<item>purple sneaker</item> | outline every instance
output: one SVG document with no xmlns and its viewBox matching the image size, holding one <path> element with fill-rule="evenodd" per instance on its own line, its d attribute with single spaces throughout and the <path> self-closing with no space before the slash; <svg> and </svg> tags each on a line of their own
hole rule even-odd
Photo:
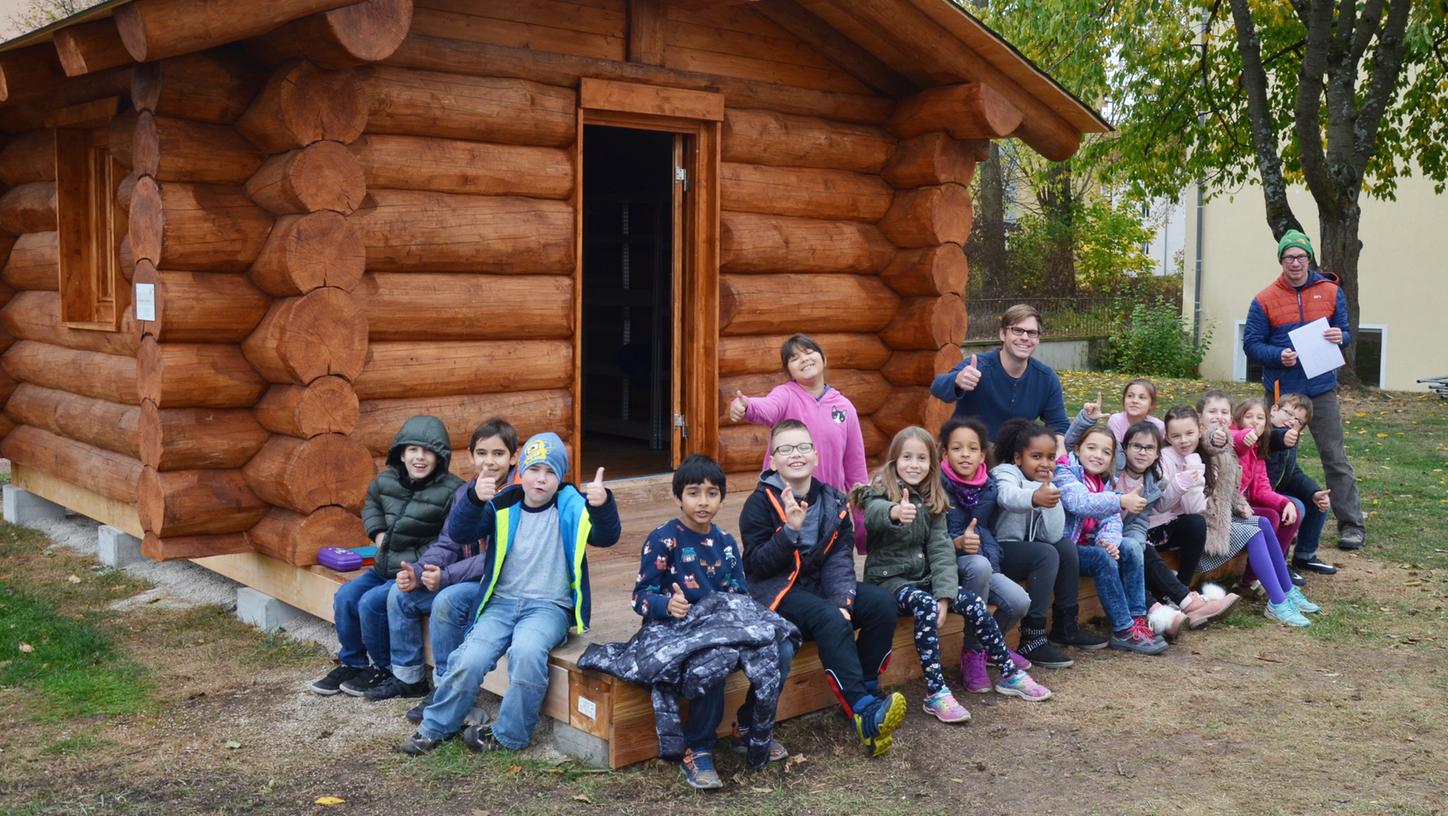
<svg viewBox="0 0 1448 816">
<path fill-rule="evenodd" d="M 987 693 L 991 691 L 993 686 L 987 670 L 986 656 L 984 650 L 962 650 L 960 665 L 960 672 L 961 682 L 967 691 L 973 693 Z"/>
<path fill-rule="evenodd" d="M 1008 649 L 1008 654 L 1018 669 L 1023 671 L 1031 669 L 1033 665 L 1031 661 L 1013 649 Z"/>
</svg>

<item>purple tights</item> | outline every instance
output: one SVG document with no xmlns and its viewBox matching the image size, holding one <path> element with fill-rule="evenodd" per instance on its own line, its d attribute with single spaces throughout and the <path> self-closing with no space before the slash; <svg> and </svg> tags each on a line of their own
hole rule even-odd
<svg viewBox="0 0 1448 816">
<path fill-rule="evenodd" d="M 1270 601 L 1275 604 L 1282 603 L 1286 597 L 1286 593 L 1292 586 L 1291 578 L 1278 540 L 1270 522 L 1266 518 L 1256 517 L 1260 532 L 1252 537 L 1247 544 L 1248 559 L 1252 570 L 1260 581 Z"/>
</svg>

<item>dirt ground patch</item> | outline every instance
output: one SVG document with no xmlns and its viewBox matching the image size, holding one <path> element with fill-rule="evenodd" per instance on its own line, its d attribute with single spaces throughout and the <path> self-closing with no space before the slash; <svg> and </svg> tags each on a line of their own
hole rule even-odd
<svg viewBox="0 0 1448 816">
<path fill-rule="evenodd" d="M 939 725 L 914 707 L 889 756 L 875 761 L 863 757 L 843 718 L 831 712 L 785 723 L 779 736 L 800 759 L 786 767 L 748 774 L 733 757 L 720 756 L 727 791 L 705 796 L 684 790 L 673 767 L 654 762 L 612 773 L 595 772 L 535 751 L 519 756 L 474 756 L 454 744 L 422 761 L 395 754 L 391 748 L 410 732 L 403 701 L 374 704 L 348 698 L 317 699 L 301 688 L 329 665 L 322 649 L 266 636 L 238 624 L 218 606 L 179 610 L 137 606 L 107 613 L 106 628 L 135 662 L 146 667 L 153 700 L 139 715 L 56 722 L 33 717 L 23 690 L 0 689 L 0 714 L 9 725 L 0 736 L 0 808 L 9 813 L 271 813 L 462 814 L 715 812 L 721 807 L 760 814 L 1008 812 L 1065 813 L 1440 813 L 1444 807 L 1441 780 L 1448 771 L 1448 650 L 1443 638 L 1445 575 L 1347 555 L 1345 571 L 1312 587 L 1330 612 L 1308 633 L 1269 624 L 1254 599 L 1222 624 L 1188 635 L 1161 659 L 1103 653 L 1084 655 L 1074 669 L 1036 673 L 1057 695 L 1042 705 L 990 695 L 967 695 L 975 719 L 966 726 Z M 333 808 L 312 804 L 326 794 L 346 800 Z M 914 682 L 904 692 L 917 706 L 923 689 Z"/>
</svg>

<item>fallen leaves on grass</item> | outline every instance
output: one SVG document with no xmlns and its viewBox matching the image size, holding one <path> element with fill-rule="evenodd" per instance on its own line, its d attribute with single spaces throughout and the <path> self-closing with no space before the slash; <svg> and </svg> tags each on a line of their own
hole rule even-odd
<svg viewBox="0 0 1448 816">
<path fill-rule="evenodd" d="M 314 804 L 322 806 L 334 806 L 344 804 L 346 800 L 341 797 L 330 795 L 322 796 L 314 800 Z"/>
<path fill-rule="evenodd" d="M 24 642 L 19 642 L 18 649 L 21 653 L 28 654 L 33 653 L 34 648 L 31 644 Z"/>
</svg>

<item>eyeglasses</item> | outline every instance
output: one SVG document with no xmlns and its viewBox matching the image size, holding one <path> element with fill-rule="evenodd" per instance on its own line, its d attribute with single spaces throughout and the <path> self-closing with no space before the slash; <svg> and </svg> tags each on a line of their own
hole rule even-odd
<svg viewBox="0 0 1448 816">
<path fill-rule="evenodd" d="M 1132 451 L 1142 453 L 1151 453 L 1156 452 L 1157 448 L 1155 445 L 1145 445 L 1133 443 L 1127 446 Z"/>
<path fill-rule="evenodd" d="M 1008 330 L 1012 336 L 1019 338 L 1024 337 L 1032 339 L 1038 339 L 1041 335 L 1041 331 L 1034 329 L 1025 329 L 1018 326 L 1011 326 Z"/>
<path fill-rule="evenodd" d="M 1295 265 L 1308 263 L 1309 255 L 1302 254 L 1304 255 L 1286 255 L 1282 256 L 1281 260 L 1284 264 Z"/>
<path fill-rule="evenodd" d="M 807 454 L 815 451 L 815 445 L 812 443 L 799 443 L 790 445 L 783 445 L 776 447 L 772 451 L 774 455 L 787 456 L 791 455 L 797 452 L 803 454 Z"/>
</svg>

